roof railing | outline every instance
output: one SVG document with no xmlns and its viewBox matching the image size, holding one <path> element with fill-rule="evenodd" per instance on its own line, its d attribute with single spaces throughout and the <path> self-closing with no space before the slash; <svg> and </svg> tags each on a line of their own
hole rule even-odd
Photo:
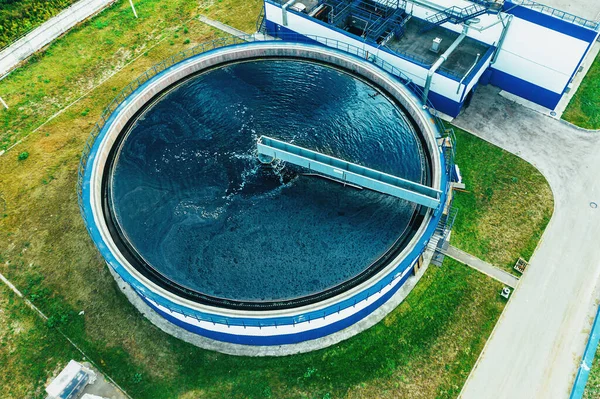
<svg viewBox="0 0 600 399">
<path fill-rule="evenodd" d="M 540 12 L 566 21 L 596 31 L 600 31 L 600 21 L 595 21 L 583 18 L 567 12 L 542 4 L 532 0 L 509 0 L 511 3 L 535 10 Z"/>
</svg>

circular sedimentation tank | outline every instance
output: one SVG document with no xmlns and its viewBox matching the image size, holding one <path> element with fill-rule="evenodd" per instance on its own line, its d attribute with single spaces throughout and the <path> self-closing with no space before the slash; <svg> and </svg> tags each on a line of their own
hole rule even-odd
<svg viewBox="0 0 600 399">
<path fill-rule="evenodd" d="M 443 154 L 436 141 L 439 131 L 416 97 L 399 81 L 370 62 L 346 53 L 314 44 L 282 42 L 262 42 L 230 46 L 200 54 L 165 69 L 132 92 L 110 116 L 93 144 L 83 175 L 82 205 L 89 231 L 123 289 L 130 289 L 130 299 L 142 310 L 153 309 L 150 318 L 163 329 L 200 346 L 236 354 L 285 354 L 310 350 L 332 344 L 370 326 L 407 294 L 405 286 L 435 229 L 441 212 L 394 197 L 329 179 L 292 164 L 280 162 L 265 164 L 257 157 L 257 139 L 264 135 L 434 188 L 444 192 L 446 181 Z"/>
</svg>

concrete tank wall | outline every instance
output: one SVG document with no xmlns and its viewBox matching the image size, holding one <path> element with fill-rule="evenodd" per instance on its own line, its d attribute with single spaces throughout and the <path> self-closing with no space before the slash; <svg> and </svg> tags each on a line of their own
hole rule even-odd
<svg viewBox="0 0 600 399">
<path fill-rule="evenodd" d="M 185 77 L 216 65 L 259 57 L 291 57 L 322 62 L 351 71 L 381 87 L 404 106 L 424 135 L 427 149 L 431 153 L 432 187 L 444 190 L 448 186 L 443 166 L 443 155 L 435 141 L 439 133 L 431 116 L 423 110 L 418 99 L 395 78 L 369 62 L 343 52 L 316 45 L 284 42 L 264 42 L 230 46 L 208 52 L 183 61 L 161 72 L 134 91 L 111 115 L 93 145 L 86 168 L 83 189 L 83 201 L 86 220 L 93 221 L 88 227 L 94 241 L 109 265 L 147 304 L 172 323 L 192 332 L 214 340 L 245 346 L 262 346 L 285 345 L 291 351 L 299 351 L 293 344 L 309 340 L 317 340 L 349 327 L 368 316 L 395 295 L 411 274 L 413 264 L 423 253 L 442 212 L 428 211 L 417 233 L 404 250 L 385 268 L 369 280 L 341 294 L 318 303 L 290 309 L 263 311 L 246 311 L 218 308 L 194 302 L 177 296 L 153 283 L 138 272 L 118 250 L 107 228 L 103 215 L 101 181 L 109 151 L 129 119 L 149 101 L 163 90 Z"/>
</svg>

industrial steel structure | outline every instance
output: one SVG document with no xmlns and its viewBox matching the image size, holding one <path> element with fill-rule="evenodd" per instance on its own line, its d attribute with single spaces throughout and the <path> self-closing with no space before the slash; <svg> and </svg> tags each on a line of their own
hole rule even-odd
<svg viewBox="0 0 600 399">
<path fill-rule="evenodd" d="M 380 59 L 373 59 L 363 49 L 344 42 L 337 42 L 334 49 L 331 39 L 309 36 L 304 43 L 275 40 L 251 43 L 235 38 L 220 39 L 209 44 L 199 46 L 164 61 L 142 75 L 122 92 L 106 109 L 86 145 L 79 171 L 78 189 L 81 211 L 90 234 L 112 271 L 140 299 L 158 315 L 172 327 L 186 332 L 175 334 L 196 344 L 227 353 L 246 354 L 280 355 L 311 350 L 329 345 L 367 328 L 369 323 L 358 324 L 387 303 L 398 303 L 405 294 L 401 289 L 423 264 L 425 250 L 435 246 L 448 235 L 446 224 L 453 218 L 449 197 L 450 173 L 453 168 L 453 136 L 435 116 L 428 113 L 409 78 L 392 65 Z M 355 173 L 366 187 L 391 189 L 425 206 L 418 207 L 416 221 L 411 234 L 402 248 L 386 260 L 384 265 L 355 283 L 340 288 L 324 296 L 287 304 L 260 304 L 249 307 L 211 302 L 159 282 L 135 266 L 131 258 L 124 253 L 108 224 L 103 183 L 112 148 L 130 121 L 140 110 L 182 79 L 215 67 L 251 59 L 271 57 L 298 59 L 325 64 L 352 73 L 383 91 L 402 108 L 421 138 L 426 155 L 428 175 L 427 186 L 387 177 L 365 168 L 358 168 L 348 163 L 342 166 Z M 263 137 L 262 144 L 275 144 Z M 200 342 L 189 336 L 202 338 Z M 308 154 L 299 150 L 295 153 Z M 378 319 L 384 316 L 379 312 Z"/>
<path fill-rule="evenodd" d="M 371 57 L 379 58 L 402 70 L 417 85 L 424 91 L 424 100 L 430 100 L 437 110 L 453 117 L 458 115 L 463 106 L 467 106 L 478 85 L 490 84 L 551 110 L 555 109 L 563 95 L 569 91 L 574 77 L 599 33 L 600 24 L 527 0 L 293 0 L 265 0 L 263 14 L 259 20 L 265 32 L 276 37 L 289 38 L 293 35 L 316 35 L 341 41 L 360 47 Z"/>
<path fill-rule="evenodd" d="M 258 158 L 264 163 L 268 163 L 279 160 L 291 163 L 330 177 L 345 184 L 350 184 L 370 189 L 374 191 L 404 199 L 435 210 L 440 206 L 441 191 L 422 184 L 417 183 L 368 168 L 288 143 L 261 135 L 257 143 Z"/>
</svg>

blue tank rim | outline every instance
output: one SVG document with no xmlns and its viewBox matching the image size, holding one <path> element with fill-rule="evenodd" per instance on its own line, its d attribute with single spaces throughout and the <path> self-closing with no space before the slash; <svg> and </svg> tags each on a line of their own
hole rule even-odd
<svg viewBox="0 0 600 399">
<path fill-rule="evenodd" d="M 103 214 L 113 240 L 121 252 L 133 267 L 156 284 L 182 297 L 198 303 L 230 309 L 243 310 L 276 310 L 294 308 L 317 303 L 335 296 L 349 290 L 374 276 L 398 256 L 418 231 L 426 210 L 419 206 L 415 207 L 405 231 L 387 251 L 374 262 L 364 268 L 362 272 L 333 286 L 316 293 L 283 300 L 249 301 L 221 298 L 205 294 L 174 281 L 163 274 L 147 262 L 143 258 L 127 238 L 117 220 L 114 210 L 111 205 L 111 188 L 110 179 L 113 175 L 117 155 L 129 131 L 139 118 L 143 114 L 167 94 L 181 85 L 207 72 L 239 63 L 234 60 L 214 67 L 191 74 L 174 83 L 157 93 L 129 119 L 111 148 L 102 177 Z M 411 125 L 423 152 L 425 167 L 425 182 L 429 183 L 431 179 L 431 154 L 425 150 L 426 143 L 422 133 L 414 121 L 401 104 L 382 88 L 371 82 L 367 82 L 351 71 L 341 70 L 355 78 L 359 78 L 382 93 L 398 107 Z M 261 57 L 261 61 L 277 60 L 311 62 L 301 58 L 289 57 L 282 58 L 276 56 L 267 58 Z M 342 69 L 326 63 L 316 62 L 314 63 L 338 70 Z M 252 62 L 258 59 L 248 58 L 241 62 Z"/>
<path fill-rule="evenodd" d="M 237 317 L 225 316 L 210 312 L 199 311 L 172 301 L 150 289 L 128 272 L 124 266 L 119 263 L 103 240 L 98 227 L 87 221 L 94 220 L 94 215 L 89 202 L 90 186 L 90 176 L 94 159 L 100 142 L 97 138 L 106 135 L 110 122 L 115 116 L 127 103 L 128 97 L 116 107 L 108 118 L 106 122 L 86 148 L 90 153 L 83 165 L 79 175 L 82 180 L 79 189 L 83 200 L 81 204 L 82 212 L 86 226 L 96 246 L 103 256 L 109 266 L 145 300 L 149 299 L 172 311 L 185 315 L 189 315 L 199 320 L 208 320 L 214 323 L 245 326 L 260 326 L 295 324 L 338 312 L 342 309 L 352 306 L 374 294 L 393 282 L 402 272 L 412 266 L 426 248 L 428 242 L 434 231 L 441 216 L 441 212 L 437 212 L 430 221 L 426 230 L 415 247 L 397 267 L 385 276 L 378 280 L 378 283 L 360 292 L 349 298 L 326 308 L 293 316 L 256 318 L 252 317 Z M 448 189 L 448 177 L 446 168 L 442 168 L 441 179 L 441 186 L 443 190 L 442 203 L 446 200 Z M 357 61 L 372 64 L 371 60 L 365 60 L 344 51 L 328 48 L 344 55 L 352 55 Z M 154 78 L 150 78 L 147 82 L 138 86 L 132 93 L 141 91 Z M 191 59 L 187 58 L 162 71 L 165 72 Z M 438 155 L 443 166 L 445 157 L 444 152 L 440 150 Z M 223 47 L 210 50 L 201 55 L 205 55 L 223 49 Z M 299 43 L 303 46 L 323 47 L 322 45 Z M 254 44 L 238 44 L 227 45 L 227 48 Z M 418 100 L 414 93 L 409 89 L 407 94 Z M 382 69 L 382 72 L 399 80 L 395 76 Z M 432 116 L 431 124 L 436 125 Z M 406 82 L 398 81 L 406 86 Z M 289 45 L 294 43 L 285 42 Z"/>
</svg>

